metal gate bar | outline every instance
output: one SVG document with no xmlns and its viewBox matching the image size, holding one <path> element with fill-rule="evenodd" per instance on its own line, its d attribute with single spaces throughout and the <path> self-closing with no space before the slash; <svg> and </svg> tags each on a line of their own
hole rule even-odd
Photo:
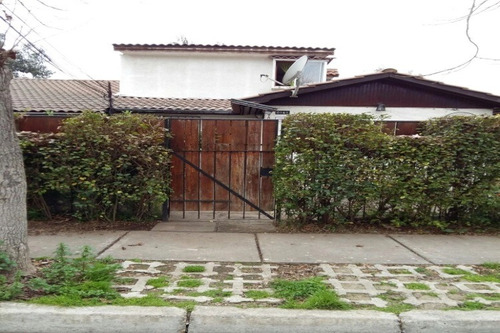
<svg viewBox="0 0 500 333">
<path fill-rule="evenodd" d="M 271 215 L 257 205 L 247 199 L 246 197 L 235 191 L 230 187 L 225 184 L 215 177 L 216 164 L 214 167 L 214 177 L 202 169 L 197 165 L 185 158 L 185 154 L 179 154 L 178 152 L 172 151 L 172 154 L 178 158 L 183 162 L 183 165 L 187 164 L 214 182 L 214 188 L 213 213 L 215 219 L 215 184 L 219 185 L 224 189 L 244 202 L 244 204 L 247 204 L 262 214 L 270 219 L 274 219 L 274 216 Z M 183 198 L 184 204 L 183 213 L 183 217 L 185 217 L 185 197 Z M 245 218 L 245 207 L 243 213 L 243 218 Z M 214 160 L 215 158 L 216 152 L 214 152 Z M 246 150 L 245 152 L 245 161 L 246 159 Z M 246 169 L 244 165 L 245 171 Z"/>
</svg>

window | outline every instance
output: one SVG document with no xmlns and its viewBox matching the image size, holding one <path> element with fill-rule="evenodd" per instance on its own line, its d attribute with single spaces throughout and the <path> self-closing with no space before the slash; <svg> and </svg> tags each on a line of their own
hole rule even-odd
<svg viewBox="0 0 500 333">
<path fill-rule="evenodd" d="M 302 75 L 300 83 L 302 85 L 312 83 L 324 82 L 326 73 L 325 68 L 325 61 L 313 60 L 308 60 L 308 61 L 302 72 Z M 293 60 L 275 60 L 275 75 L 274 79 L 281 83 L 286 72 L 294 62 Z M 279 86 L 278 83 L 274 85 Z"/>
</svg>

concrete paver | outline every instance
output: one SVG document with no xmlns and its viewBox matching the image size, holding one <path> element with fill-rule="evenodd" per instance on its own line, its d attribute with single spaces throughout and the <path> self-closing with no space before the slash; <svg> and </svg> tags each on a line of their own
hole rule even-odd
<svg viewBox="0 0 500 333">
<path fill-rule="evenodd" d="M 127 233 L 127 231 L 94 231 L 96 232 L 74 233 L 59 233 L 55 235 L 44 235 L 28 236 L 28 243 L 30 250 L 30 255 L 32 258 L 45 257 L 52 257 L 59 243 L 63 243 L 67 245 L 74 256 L 78 256 L 83 246 L 87 245 L 91 247 L 96 255 L 98 254 Z"/>
<path fill-rule="evenodd" d="M 260 260 L 258 251 L 255 245 L 255 236 L 252 234 L 230 233 L 203 233 L 134 231 L 130 232 L 102 254 L 101 256 L 104 257 L 109 255 L 117 259 L 139 259 L 164 260 L 207 261 L 259 262 Z"/>
<path fill-rule="evenodd" d="M 317 263 L 369 263 L 392 264 L 429 264 L 426 260 L 413 253 L 393 240 L 383 235 L 373 234 L 258 234 L 258 238 L 264 262 Z"/>
<path fill-rule="evenodd" d="M 481 264 L 485 262 L 500 262 L 500 237 L 496 236 L 483 236 L 427 235 L 390 235 L 395 239 L 435 264 Z"/>
</svg>

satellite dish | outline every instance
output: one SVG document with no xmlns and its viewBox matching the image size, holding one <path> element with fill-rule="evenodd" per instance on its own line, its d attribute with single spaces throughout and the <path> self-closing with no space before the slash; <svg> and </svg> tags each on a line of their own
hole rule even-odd
<svg viewBox="0 0 500 333">
<path fill-rule="evenodd" d="M 308 59 L 307 55 L 304 55 L 294 62 L 286 72 L 283 77 L 282 83 L 286 85 L 292 83 L 295 79 L 299 77 L 303 70 L 308 60 Z"/>
</svg>

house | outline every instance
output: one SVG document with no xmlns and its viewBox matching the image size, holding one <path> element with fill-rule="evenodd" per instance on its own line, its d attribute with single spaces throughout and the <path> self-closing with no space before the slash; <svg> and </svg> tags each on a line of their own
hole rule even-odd
<svg viewBox="0 0 500 333">
<path fill-rule="evenodd" d="M 245 97 L 280 89 L 279 83 L 290 65 L 303 55 L 307 55 L 309 59 L 303 71 L 302 83 L 314 83 L 325 82 L 328 78 L 336 75 L 335 71 L 327 71 L 327 66 L 333 58 L 335 48 L 280 47 L 219 45 L 171 44 L 114 44 L 114 50 L 121 52 L 121 74 L 119 95 L 128 96 L 174 98 L 196 98 L 225 99 Z"/>
<path fill-rule="evenodd" d="M 369 114 L 384 121 L 389 132 L 395 134 L 415 134 L 419 122 L 438 117 L 446 117 L 458 115 L 492 115 L 498 113 L 500 109 L 500 96 L 484 93 L 425 79 L 421 77 L 397 73 L 397 71 L 390 69 L 383 72 L 344 79 L 339 79 L 322 83 L 310 84 L 300 87 L 297 97 L 292 97 L 293 89 L 269 92 L 238 100 L 233 100 L 233 109 L 249 113 L 264 112 L 267 119 L 280 119 L 287 115 L 299 112 Z"/>
</svg>

